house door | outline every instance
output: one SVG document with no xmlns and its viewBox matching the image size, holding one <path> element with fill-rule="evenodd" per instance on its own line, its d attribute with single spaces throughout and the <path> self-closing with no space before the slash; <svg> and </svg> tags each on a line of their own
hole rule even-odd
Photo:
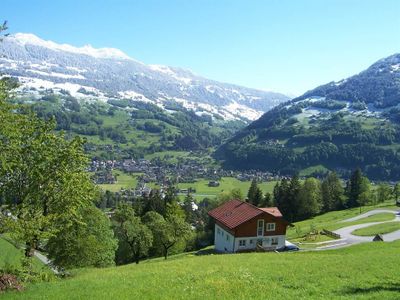
<svg viewBox="0 0 400 300">
<path fill-rule="evenodd" d="M 258 220 L 257 223 L 257 236 L 264 236 L 264 220 Z"/>
</svg>

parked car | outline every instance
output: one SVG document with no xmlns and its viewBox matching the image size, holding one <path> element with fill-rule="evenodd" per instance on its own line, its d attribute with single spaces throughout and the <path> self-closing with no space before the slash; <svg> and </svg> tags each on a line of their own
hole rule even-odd
<svg viewBox="0 0 400 300">
<path fill-rule="evenodd" d="M 285 246 L 277 250 L 280 252 L 293 251 L 299 251 L 300 249 L 299 247 L 292 243 L 288 241 L 285 241 Z"/>
</svg>

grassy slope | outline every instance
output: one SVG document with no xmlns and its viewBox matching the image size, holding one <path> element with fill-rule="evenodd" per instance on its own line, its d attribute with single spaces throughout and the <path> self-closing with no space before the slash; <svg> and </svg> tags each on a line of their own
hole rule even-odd
<svg viewBox="0 0 400 300">
<path fill-rule="evenodd" d="M 372 243 L 359 245 L 344 249 L 318 252 L 288 253 L 264 253 L 200 256 L 187 255 L 174 260 L 163 261 L 157 260 L 135 265 L 104 269 L 91 269 L 79 271 L 74 278 L 50 283 L 43 283 L 30 286 L 24 293 L 10 293 L 3 295 L 4 299 L 287 299 L 291 298 L 306 299 L 361 298 L 378 299 L 394 299 L 399 296 L 400 289 L 398 285 L 398 265 L 392 262 L 400 260 L 399 248 L 400 242 L 393 243 Z"/>
<path fill-rule="evenodd" d="M 16 267 L 20 267 L 21 265 L 21 259 L 23 258 L 24 254 L 23 250 L 21 249 L 17 249 L 16 247 L 0 236 L 0 269 L 7 265 L 10 266 Z M 34 258 L 33 263 L 34 261 L 34 265 L 38 268 L 42 268 L 44 265 L 38 259 Z"/>
<path fill-rule="evenodd" d="M 379 224 L 374 225 L 364 228 L 358 229 L 352 232 L 352 234 L 360 236 L 373 236 L 377 234 L 384 234 L 399 230 L 400 230 L 400 222 L 387 222 L 389 223 Z"/>
<path fill-rule="evenodd" d="M 7 241 L 0 237 L 0 268 L 2 268 L 5 264 L 14 265 L 19 265 L 20 263 L 20 259 L 21 259 L 23 255 L 23 251 L 19 249 L 17 249 L 11 244 Z"/>
</svg>

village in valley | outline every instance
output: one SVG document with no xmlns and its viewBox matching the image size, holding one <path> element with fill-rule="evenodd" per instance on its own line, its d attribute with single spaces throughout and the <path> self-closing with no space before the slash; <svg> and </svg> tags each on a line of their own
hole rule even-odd
<svg viewBox="0 0 400 300">
<path fill-rule="evenodd" d="M 132 196 L 140 197 L 144 194 L 149 194 L 151 190 L 150 183 L 162 192 L 169 186 L 174 185 L 179 185 L 179 183 L 194 184 L 200 179 L 204 179 L 208 181 L 207 185 L 210 187 L 219 187 L 221 178 L 234 178 L 243 182 L 249 182 L 255 179 L 260 183 L 275 181 L 289 177 L 275 175 L 269 172 L 265 172 L 253 170 L 239 171 L 226 170 L 212 165 L 207 166 L 195 159 L 182 159 L 182 162 L 169 162 L 164 160 L 156 159 L 149 160 L 145 159 L 127 159 L 123 160 L 92 160 L 88 171 L 92 173 L 94 182 L 100 185 L 106 184 L 108 186 L 118 183 L 118 176 L 116 176 L 114 171 L 118 170 L 125 174 L 134 175 L 137 182 L 136 187 L 122 189 L 120 193 Z M 196 194 L 195 184 L 193 187 L 178 189 L 178 194 L 188 194 L 186 193 Z"/>
</svg>

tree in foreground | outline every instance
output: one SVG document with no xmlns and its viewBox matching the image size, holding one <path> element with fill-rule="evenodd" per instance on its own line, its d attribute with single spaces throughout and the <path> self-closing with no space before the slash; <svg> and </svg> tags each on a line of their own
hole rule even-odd
<svg viewBox="0 0 400 300">
<path fill-rule="evenodd" d="M 167 207 L 167 214 L 166 218 L 156 212 L 152 211 L 148 212 L 143 218 L 146 225 L 149 227 L 153 234 L 154 240 L 154 247 L 158 248 L 159 246 L 162 250 L 162 254 L 166 260 L 167 259 L 169 252 L 172 247 L 176 245 L 180 242 L 186 241 L 190 236 L 191 232 L 191 228 L 189 224 L 185 222 L 184 213 L 177 213 L 175 208 Z"/>
<path fill-rule="evenodd" d="M 85 209 L 89 209 L 98 195 L 98 191 L 86 170 L 88 161 L 83 149 L 83 140 L 78 137 L 68 141 L 62 133 L 58 134 L 54 132 L 55 123 L 41 120 L 23 106 L 10 104 L 7 100 L 11 88 L 15 87 L 15 83 L 11 79 L 3 78 L 0 83 L 0 194 L 3 202 L 6 203 L 15 218 L 7 220 L 7 227 L 13 238 L 25 244 L 25 256 L 32 256 L 34 251 L 42 241 L 54 239 L 59 241 L 51 249 L 54 253 L 62 250 L 65 245 L 61 242 L 64 238 L 66 244 L 69 237 L 64 234 L 68 232 L 82 232 L 76 228 L 86 223 Z M 70 265 L 80 266 L 82 260 L 70 252 Z M 87 248 L 96 256 L 97 248 Z M 100 234 L 97 230 L 92 234 Z"/>
<path fill-rule="evenodd" d="M 81 214 L 84 215 L 84 223 L 78 223 L 60 230 L 57 234 L 51 237 L 48 242 L 46 248 L 49 257 L 55 265 L 66 268 L 83 267 L 104 267 L 114 265 L 115 252 L 117 248 L 117 242 L 112 231 L 110 222 L 105 214 L 94 206 L 90 206 L 82 209 Z"/>
<path fill-rule="evenodd" d="M 153 235 L 149 228 L 141 221 L 140 217 L 136 216 L 132 207 L 128 204 L 122 203 L 117 208 L 113 217 L 114 225 L 114 229 L 119 241 L 117 256 L 117 261 L 120 263 L 129 263 L 134 261 L 137 265 L 141 258 L 147 255 L 149 250 L 153 243 Z"/>
</svg>

